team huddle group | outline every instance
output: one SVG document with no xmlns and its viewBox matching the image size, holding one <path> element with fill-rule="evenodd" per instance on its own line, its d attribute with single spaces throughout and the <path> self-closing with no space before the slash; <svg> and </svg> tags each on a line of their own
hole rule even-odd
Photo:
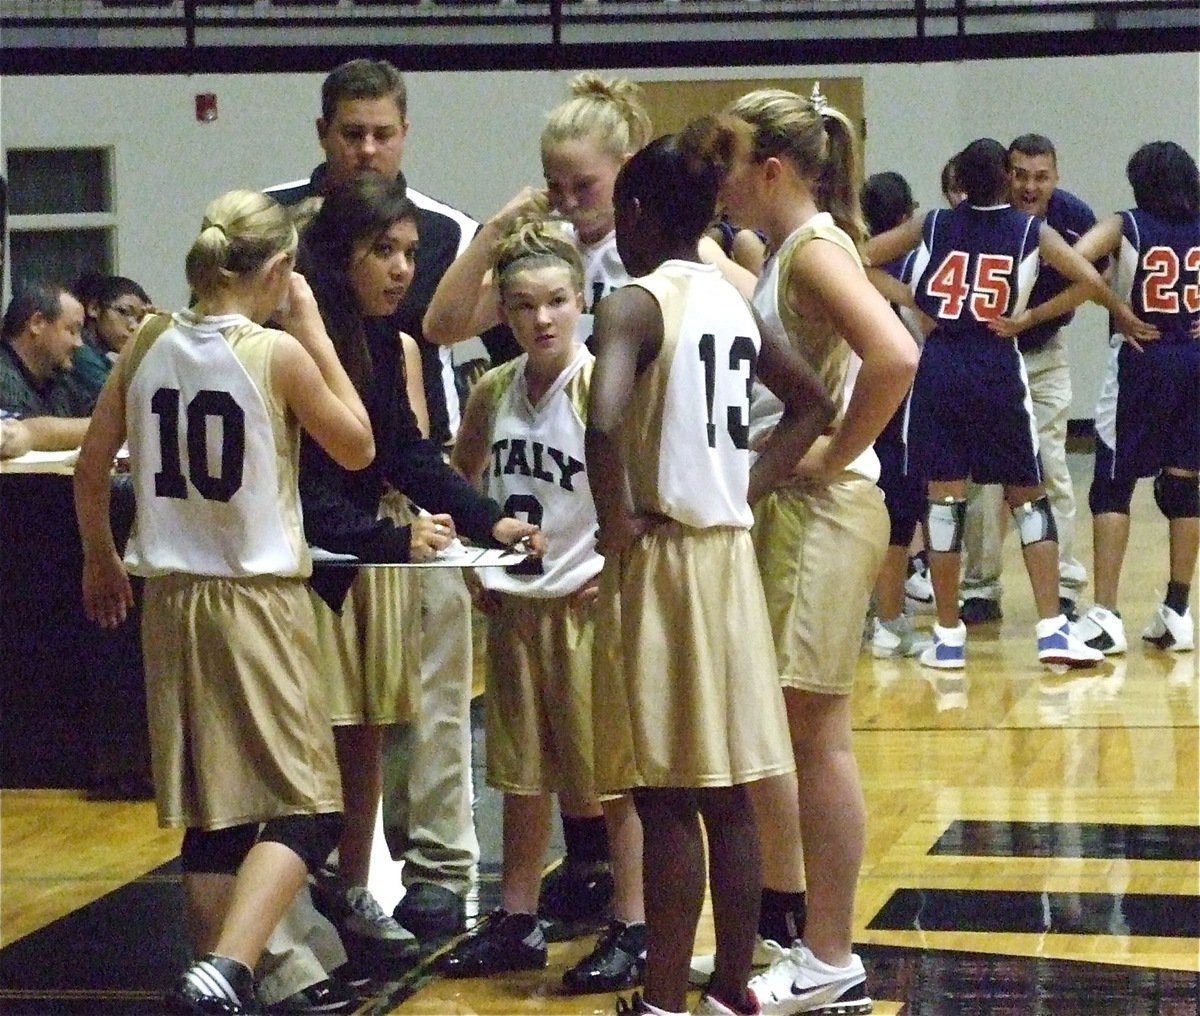
<svg viewBox="0 0 1200 1016">
<path fill-rule="evenodd" d="M 92 415 L 75 474 L 86 612 L 104 626 L 120 624 L 134 600 L 128 575 L 143 577 L 143 647 L 159 822 L 186 828 L 181 851 L 192 962 L 167 996 L 173 1012 L 333 1011 L 353 1005 L 366 959 L 428 963 L 448 978 L 545 968 L 548 940 L 577 933 L 576 917 L 605 920 L 593 950 L 562 976 L 566 992 L 634 991 L 618 1013 L 686 1013 L 694 983 L 697 1013 L 870 1013 L 873 1004 L 850 936 L 866 815 L 851 739 L 850 697 L 865 619 L 874 602 L 873 651 L 947 669 L 966 663 L 959 587 L 969 482 L 1004 487 L 1035 594 L 1037 657 L 1050 666 L 1092 666 L 1127 647 L 1115 596 L 1135 480 L 1153 475 L 1156 501 L 1171 523 L 1171 585 L 1146 634 L 1161 648 L 1191 649 L 1190 578 L 1196 562 L 1200 457 L 1200 185 L 1194 160 L 1169 141 L 1143 146 L 1128 163 L 1136 208 L 1096 223 L 1057 184 L 1054 150 L 1044 138 L 973 142 L 950 161 L 951 206 L 916 217 L 907 187 L 891 173 L 861 184 L 855 128 L 819 94 L 760 89 L 657 140 L 633 85 L 583 73 L 547 119 L 540 146 L 546 188 L 526 188 L 480 227 L 408 187 L 399 167 L 409 120 L 402 77 L 385 61 L 351 60 L 326 78 L 317 132 L 327 159 L 306 182 L 214 199 L 185 261 L 191 306 L 146 316 L 113 367 Z M 1114 359 L 1097 414 L 1095 605 L 1073 621 L 1080 566 L 1061 560 L 1033 362 L 1065 378 L 1059 329 L 1085 298 L 1110 310 Z M 462 902 L 478 850 L 470 820 L 470 601 L 486 614 L 486 778 L 504 794 L 501 905 L 466 932 Z M 406 895 L 389 916 L 365 887 L 382 784 L 401 782 Z M 903 614 L 905 571 L 919 520 L 937 609 L 932 641 L 920 644 Z M 108 524 L 111 462 L 127 443 L 137 512 L 122 554 Z M 457 539 L 514 550 L 519 563 L 464 572 L 435 565 Z M 493 365 L 467 386 L 450 348 L 482 336 Z M 541 879 L 556 794 L 568 851 L 555 881 Z M 692 956 L 707 871 L 716 955 Z M 399 723 L 405 734 L 386 767 L 383 730 Z M 311 545 L 354 559 L 314 566 Z"/>
</svg>

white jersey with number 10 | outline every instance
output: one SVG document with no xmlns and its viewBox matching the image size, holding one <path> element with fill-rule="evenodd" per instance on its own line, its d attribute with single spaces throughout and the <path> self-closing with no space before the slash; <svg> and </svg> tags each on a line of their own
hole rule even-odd
<svg viewBox="0 0 1200 1016">
<path fill-rule="evenodd" d="M 186 312 L 169 319 L 159 315 L 147 320 L 136 336 L 126 364 L 126 422 L 137 509 L 125 556 L 130 572 L 143 577 L 173 573 L 236 578 L 258 575 L 307 576 L 312 568 L 304 537 L 297 491 L 299 431 L 295 418 L 273 394 L 270 378 L 271 349 L 281 333 L 265 329 L 239 315 L 199 318 Z"/>
</svg>

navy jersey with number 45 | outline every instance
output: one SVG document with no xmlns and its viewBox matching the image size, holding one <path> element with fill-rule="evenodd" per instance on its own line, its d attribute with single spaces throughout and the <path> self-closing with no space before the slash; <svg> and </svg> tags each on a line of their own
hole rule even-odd
<svg viewBox="0 0 1200 1016">
<path fill-rule="evenodd" d="M 1200 219 L 1177 222 L 1169 222 L 1138 209 L 1122 211 L 1122 238 L 1113 285 L 1114 292 L 1128 300 L 1140 319 L 1159 328 L 1164 337 L 1187 338 L 1200 315 Z"/>
<path fill-rule="evenodd" d="M 1039 219 L 1008 206 L 972 207 L 964 202 L 954 209 L 937 209 L 927 216 L 913 269 L 913 294 L 918 307 L 937 323 L 933 335 L 948 337 L 988 334 L 987 323 L 999 317 L 1019 314 L 1025 307 L 1038 272 Z"/>
</svg>

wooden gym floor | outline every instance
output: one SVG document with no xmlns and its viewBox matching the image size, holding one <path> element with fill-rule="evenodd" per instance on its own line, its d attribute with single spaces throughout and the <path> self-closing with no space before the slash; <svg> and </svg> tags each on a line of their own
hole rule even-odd
<svg viewBox="0 0 1200 1016">
<path fill-rule="evenodd" d="M 1006 542 L 1004 620 L 970 630 L 965 675 L 928 671 L 911 661 L 875 661 L 863 653 L 855 696 L 856 747 L 868 804 L 868 840 L 856 911 L 856 944 L 866 963 L 877 1014 L 1163 1014 L 1195 1016 L 1200 966 L 1200 828 L 1197 653 L 1171 655 L 1143 645 L 1137 637 L 1166 585 L 1166 524 L 1153 506 L 1148 484 L 1140 484 L 1121 590 L 1131 650 L 1100 668 L 1059 675 L 1041 669 L 1034 650 L 1032 601 L 1014 537 Z M 167 863 L 177 855 L 180 834 L 157 830 L 150 803 L 92 803 L 76 791 L 4 790 L 0 800 L 0 1011 L 16 1013 L 147 1013 L 182 961 L 177 873 Z M 548 972 L 449 982 L 417 969 L 398 981 L 375 985 L 359 1006 L 359 1013 L 611 1013 L 612 996 L 566 997 L 555 990 L 561 972 L 590 946 L 581 941 L 552 946 Z M 476 908 L 495 905 L 499 809 L 493 793 L 481 787 L 478 817 L 485 853 Z M 1090 460 L 1075 456 L 1081 500 L 1077 554 L 1090 568 L 1091 538 L 1085 491 Z M 398 878 L 384 856 L 371 877 L 378 896 L 389 907 L 400 894 Z M 696 950 L 712 951 L 711 921 L 706 908 Z"/>
</svg>

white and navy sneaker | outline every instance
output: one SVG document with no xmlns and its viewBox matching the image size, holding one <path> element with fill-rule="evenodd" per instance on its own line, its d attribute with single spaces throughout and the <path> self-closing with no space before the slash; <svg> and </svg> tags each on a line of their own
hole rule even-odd
<svg viewBox="0 0 1200 1016">
<path fill-rule="evenodd" d="M 1098 604 L 1093 604 L 1086 612 L 1072 627 L 1073 633 L 1088 646 L 1099 651 L 1105 655 L 1114 655 L 1124 653 L 1127 648 L 1127 641 L 1123 622 L 1119 614 Z"/>
<path fill-rule="evenodd" d="M 1058 667 L 1091 667 L 1103 661 L 1105 655 L 1099 649 L 1095 649 L 1085 644 L 1071 631 L 1071 625 L 1063 614 L 1053 617 L 1039 620 L 1035 626 L 1039 661 L 1049 666 Z"/>
<path fill-rule="evenodd" d="M 1142 638 L 1163 650 L 1179 652 L 1192 650 L 1194 646 L 1194 636 L 1192 619 L 1189 608 L 1181 616 L 1165 604 L 1160 604 L 1149 624 L 1142 634 Z"/>
<path fill-rule="evenodd" d="M 344 893 L 344 913 L 337 925 L 340 931 L 379 946 L 385 946 L 389 953 L 393 953 L 400 957 L 414 957 L 420 947 L 415 936 L 386 913 L 371 892 L 365 886 L 350 886 Z"/>
<path fill-rule="evenodd" d="M 933 642 L 919 654 L 919 661 L 922 665 L 938 669 L 962 669 L 965 665 L 966 624 L 960 622 L 955 628 L 947 628 L 935 623 L 933 627 Z"/>
<path fill-rule="evenodd" d="M 931 645 L 931 640 L 925 635 L 918 635 L 913 629 L 911 619 L 903 613 L 894 619 L 884 620 L 877 617 L 872 619 L 871 651 L 874 658 L 878 659 L 897 658 L 917 656 Z"/>
<path fill-rule="evenodd" d="M 905 610 L 910 613 L 932 613 L 935 609 L 934 594 L 926 561 L 920 557 L 912 557 L 909 561 L 909 573 L 905 582 Z"/>
<path fill-rule="evenodd" d="M 845 967 L 830 966 L 819 959 L 800 941 L 796 941 L 785 956 L 772 965 L 769 969 L 751 979 L 749 989 L 758 1000 L 762 1013 L 783 1016 L 804 1013 L 825 1014 L 829 1016 L 849 1016 L 871 1013 L 873 1002 L 866 993 L 865 972 L 861 959 L 854 954 Z"/>
</svg>

